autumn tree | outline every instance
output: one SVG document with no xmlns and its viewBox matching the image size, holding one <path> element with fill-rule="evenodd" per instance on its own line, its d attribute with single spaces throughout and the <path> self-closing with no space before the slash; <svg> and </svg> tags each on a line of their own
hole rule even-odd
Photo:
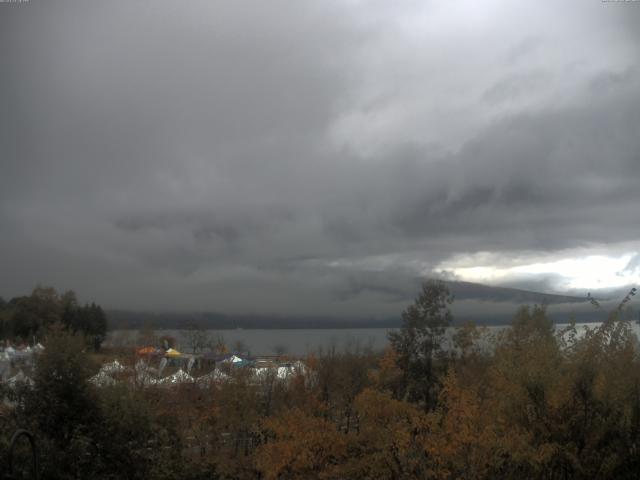
<svg viewBox="0 0 640 480">
<path fill-rule="evenodd" d="M 257 438 L 259 423 L 260 397 L 256 387 L 252 381 L 252 373 L 249 369 L 239 368 L 231 372 L 232 378 L 228 381 L 221 383 L 217 391 L 216 402 L 213 414 L 210 418 L 213 436 L 217 439 L 213 446 L 214 456 L 211 460 L 216 466 L 216 470 L 225 478 L 255 478 L 253 450 Z"/>
<path fill-rule="evenodd" d="M 428 478 L 427 459 L 424 447 L 425 437 L 428 431 L 427 416 L 418 406 L 408 402 L 394 399 L 389 392 L 381 392 L 367 387 L 355 399 L 355 409 L 358 420 L 358 427 L 355 435 L 351 435 L 349 447 L 350 457 L 341 468 L 342 478 L 365 479 L 416 479 Z"/>
<path fill-rule="evenodd" d="M 176 415 L 164 416 L 140 390 L 133 389 L 121 384 L 103 388 L 100 393 L 98 405 L 101 413 L 90 436 L 98 454 L 92 457 L 94 473 L 91 478 L 117 479 L 171 479 L 184 474 L 186 469 L 181 450 L 182 442 L 176 427 Z"/>
<path fill-rule="evenodd" d="M 438 407 L 428 415 L 428 434 L 424 439 L 424 447 L 428 457 L 428 470 L 431 477 L 439 479 L 478 479 L 489 478 L 489 465 L 500 464 L 501 451 L 494 423 L 486 420 L 492 417 L 486 414 L 483 402 L 474 385 L 466 385 L 460 382 L 452 368 L 444 378 L 438 400 Z"/>
<path fill-rule="evenodd" d="M 279 479 L 286 480 L 318 478 L 341 478 L 338 474 L 338 466 L 344 462 L 347 456 L 347 437 L 339 432 L 333 423 L 324 418 L 311 415 L 298 409 L 284 411 L 280 416 L 264 420 L 263 424 L 267 437 L 266 443 L 258 447 L 256 454 L 256 464 L 258 469 L 267 480 L 274 480 Z"/>
<path fill-rule="evenodd" d="M 346 345 L 343 351 L 338 351 L 335 346 L 327 349 L 318 351 L 312 364 L 314 372 L 315 384 L 314 389 L 318 399 L 326 406 L 326 414 L 332 417 L 338 423 L 341 430 L 348 433 L 352 427 L 353 419 L 353 407 L 356 396 L 372 382 L 368 371 L 374 366 L 377 360 L 369 349 L 362 347 L 359 343 L 355 342 Z"/>
<path fill-rule="evenodd" d="M 398 367 L 398 353 L 388 345 L 378 362 L 377 368 L 370 370 L 369 375 L 373 385 L 379 390 L 391 392 L 394 398 L 401 398 L 403 374 L 402 370 Z"/>
</svg>

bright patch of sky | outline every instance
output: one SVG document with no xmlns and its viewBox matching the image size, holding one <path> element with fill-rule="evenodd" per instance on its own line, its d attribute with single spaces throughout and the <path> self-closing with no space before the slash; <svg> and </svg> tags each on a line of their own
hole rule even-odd
<svg viewBox="0 0 640 480">
<path fill-rule="evenodd" d="M 638 252 L 631 252 L 620 255 L 590 255 L 548 260 L 528 261 L 524 258 L 517 258 L 502 262 L 502 266 L 490 265 L 491 259 L 496 260 L 492 254 L 481 254 L 466 256 L 460 256 L 450 262 L 444 262 L 434 269 L 435 273 L 447 272 L 456 278 L 465 281 L 492 284 L 507 284 L 527 277 L 541 276 L 550 278 L 550 287 L 556 290 L 583 290 L 612 289 L 640 283 L 640 270 L 634 263 Z"/>
</svg>

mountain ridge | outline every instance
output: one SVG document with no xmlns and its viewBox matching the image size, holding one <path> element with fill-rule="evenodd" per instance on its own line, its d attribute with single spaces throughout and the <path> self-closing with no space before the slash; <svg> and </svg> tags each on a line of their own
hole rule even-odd
<svg viewBox="0 0 640 480">
<path fill-rule="evenodd" d="M 395 328 L 401 326 L 401 311 L 396 317 L 384 318 L 346 318 L 337 316 L 228 314 L 213 311 L 209 312 L 164 312 L 136 311 L 120 309 L 106 309 L 111 329 L 140 329 L 146 327 L 161 329 L 199 328 L 220 329 L 328 329 L 351 328 Z M 583 297 L 561 294 L 544 293 L 509 287 L 491 286 L 477 283 L 458 281 L 445 281 L 455 299 L 452 308 L 458 324 L 469 319 L 481 324 L 491 324 L 502 325 L 509 322 L 519 305 L 570 305 L 587 304 L 589 300 Z M 456 301 L 465 303 L 465 310 L 457 316 Z M 494 313 L 486 306 L 492 304 L 496 307 Z M 474 302 L 478 306 L 477 313 L 473 313 Z M 563 316 L 562 321 L 568 320 Z"/>
</svg>

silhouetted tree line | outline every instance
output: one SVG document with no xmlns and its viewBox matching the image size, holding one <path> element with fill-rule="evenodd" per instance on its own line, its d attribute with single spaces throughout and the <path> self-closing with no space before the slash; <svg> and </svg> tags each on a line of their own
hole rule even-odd
<svg viewBox="0 0 640 480">
<path fill-rule="evenodd" d="M 0 334 L 2 339 L 25 341 L 29 343 L 40 340 L 46 330 L 56 323 L 60 323 L 69 331 L 73 333 L 79 333 L 89 338 L 92 347 L 97 350 L 106 337 L 107 327 L 107 318 L 101 307 L 93 303 L 83 305 L 79 304 L 75 293 L 71 290 L 60 295 L 54 288 L 37 286 L 30 295 L 14 297 L 7 302 L 0 298 Z"/>
<path fill-rule="evenodd" d="M 447 332 L 451 317 L 448 307 L 452 299 L 444 283 L 427 281 L 416 301 L 403 312 L 403 329 L 390 335 L 390 345 L 382 355 L 355 344 L 340 352 L 331 347 L 308 356 L 305 367 L 284 382 L 269 374 L 256 377 L 246 368 L 230 369 L 228 378 L 203 385 L 190 383 L 171 387 L 149 386 L 144 388 L 123 376 L 115 386 L 96 387 L 88 381 L 97 369 L 86 352 L 84 338 L 59 329 L 49 330 L 46 351 L 37 359 L 33 385 L 3 392 L 11 402 L 0 416 L 0 428 L 7 433 L 20 425 L 36 432 L 42 451 L 42 474 L 45 479 L 455 479 L 638 479 L 640 458 L 640 349 L 630 324 L 616 310 L 600 324 L 581 334 L 574 324 L 558 331 L 542 307 L 523 307 L 516 312 L 511 326 L 496 333 L 468 324 Z M 131 366 L 136 360 L 134 355 L 120 359 Z"/>
</svg>

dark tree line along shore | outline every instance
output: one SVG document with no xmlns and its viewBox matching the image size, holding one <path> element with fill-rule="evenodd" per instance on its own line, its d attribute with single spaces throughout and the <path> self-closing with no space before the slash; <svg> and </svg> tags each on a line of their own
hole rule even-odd
<svg viewBox="0 0 640 480">
<path fill-rule="evenodd" d="M 95 350 L 99 349 L 106 336 L 107 328 L 107 318 L 102 308 L 94 303 L 82 305 L 78 302 L 76 295 L 72 290 L 59 294 L 53 287 L 35 287 L 31 295 L 15 297 L 6 302 L 0 297 L 0 332 L 1 338 L 19 342 L 31 343 L 42 339 L 48 328 L 57 323 L 63 325 L 69 332 L 81 334 L 87 338 Z"/>
</svg>

